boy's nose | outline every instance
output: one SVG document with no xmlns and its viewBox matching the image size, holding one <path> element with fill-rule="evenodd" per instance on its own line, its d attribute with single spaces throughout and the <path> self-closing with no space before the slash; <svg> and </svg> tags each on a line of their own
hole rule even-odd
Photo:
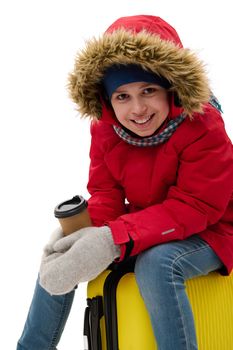
<svg viewBox="0 0 233 350">
<path fill-rule="evenodd" d="M 145 101 L 144 101 L 140 99 L 134 99 L 132 103 L 132 113 L 136 115 L 142 115 L 146 112 L 147 108 L 147 105 L 146 107 Z"/>
</svg>

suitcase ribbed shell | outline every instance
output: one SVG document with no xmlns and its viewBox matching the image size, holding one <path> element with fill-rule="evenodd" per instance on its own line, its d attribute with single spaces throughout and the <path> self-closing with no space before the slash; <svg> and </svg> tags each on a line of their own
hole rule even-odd
<svg viewBox="0 0 233 350">
<path fill-rule="evenodd" d="M 193 310 L 198 340 L 198 350 L 233 350 L 233 274 L 225 278 L 216 272 L 212 272 L 207 276 L 203 276 L 191 279 L 186 282 L 188 296 Z M 134 273 L 131 272 L 124 275 L 120 280 L 117 287 L 116 297 L 117 301 L 118 335 L 119 350 L 156 350 L 157 348 L 149 318 L 143 301 L 140 295 L 135 279 Z M 103 288 L 104 282 L 110 271 L 106 271 L 94 280 L 88 283 L 88 297 L 91 298 L 99 295 L 103 295 Z M 104 320 L 101 320 L 102 344 L 102 350 L 106 350 L 105 331 Z"/>
</svg>

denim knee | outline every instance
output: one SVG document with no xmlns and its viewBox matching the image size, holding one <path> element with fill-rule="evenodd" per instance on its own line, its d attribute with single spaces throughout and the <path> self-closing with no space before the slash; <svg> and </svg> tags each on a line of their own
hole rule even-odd
<svg viewBox="0 0 233 350">
<path fill-rule="evenodd" d="M 175 241 L 155 246 L 140 254 L 137 259 L 135 269 L 136 278 L 139 285 L 147 282 L 151 284 L 151 279 L 158 282 L 161 285 L 163 281 L 170 281 L 175 279 L 179 282 L 184 282 L 184 280 L 194 277 L 207 274 L 211 271 L 221 268 L 222 264 L 220 260 L 210 246 L 197 235 L 194 235 L 183 241 Z"/>
<path fill-rule="evenodd" d="M 164 245 L 158 245 L 147 250 L 140 254 L 137 258 L 135 268 L 136 279 L 140 282 L 140 280 L 144 280 L 148 277 L 150 280 L 153 276 L 154 279 L 159 280 L 163 279 L 167 272 L 173 269 L 174 262 L 174 258 L 166 248 Z"/>
</svg>

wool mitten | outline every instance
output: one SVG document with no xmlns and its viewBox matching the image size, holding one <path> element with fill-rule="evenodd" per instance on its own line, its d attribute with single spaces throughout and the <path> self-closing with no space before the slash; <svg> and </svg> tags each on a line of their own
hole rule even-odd
<svg viewBox="0 0 233 350">
<path fill-rule="evenodd" d="M 67 293 L 74 289 L 78 283 L 92 280 L 110 265 L 114 260 L 120 256 L 120 247 L 114 244 L 110 228 L 107 225 L 102 227 L 89 227 L 81 229 L 72 234 L 65 237 L 55 242 L 52 254 L 42 258 L 40 273 L 40 285 L 52 295 L 58 295 Z"/>
<path fill-rule="evenodd" d="M 61 227 L 59 227 L 55 230 L 54 230 L 50 237 L 48 242 L 45 246 L 43 250 L 43 255 L 42 259 L 46 257 L 54 252 L 53 246 L 55 243 L 55 242 L 59 240 L 64 236 Z"/>
</svg>

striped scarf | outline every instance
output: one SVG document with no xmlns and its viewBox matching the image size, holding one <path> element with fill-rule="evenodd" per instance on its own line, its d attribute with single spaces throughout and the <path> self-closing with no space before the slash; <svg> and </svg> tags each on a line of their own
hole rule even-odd
<svg viewBox="0 0 233 350">
<path fill-rule="evenodd" d="M 126 142 L 130 144 L 135 146 L 142 147 L 154 146 L 163 143 L 168 140 L 177 128 L 184 120 L 186 116 L 183 112 L 181 115 L 174 119 L 169 121 L 166 128 L 160 133 L 152 136 L 139 139 L 133 137 L 120 127 L 113 125 L 114 130 L 118 136 Z"/>
</svg>

